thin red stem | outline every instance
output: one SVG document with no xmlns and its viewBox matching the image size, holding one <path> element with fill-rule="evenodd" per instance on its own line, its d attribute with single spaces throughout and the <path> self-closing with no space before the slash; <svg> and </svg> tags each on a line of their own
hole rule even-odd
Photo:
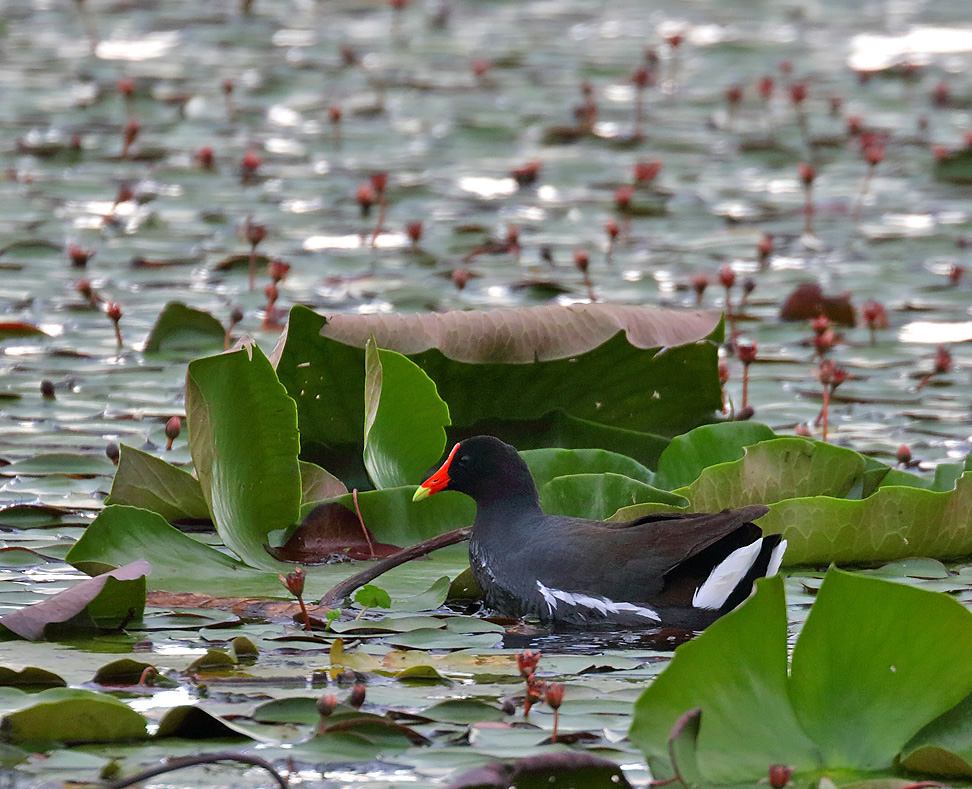
<svg viewBox="0 0 972 789">
<path fill-rule="evenodd" d="M 352 490 L 352 496 L 355 509 L 362 531 L 367 542 L 372 559 L 375 559 L 376 557 L 372 541 L 363 519 L 359 506 L 358 499 L 358 492 L 356 488 Z"/>
<path fill-rule="evenodd" d="M 827 443 L 828 438 L 829 416 L 829 408 L 831 392 L 831 389 L 829 385 L 825 384 L 823 388 L 822 426 L 822 439 L 824 443 Z"/>
<path fill-rule="evenodd" d="M 307 631 L 311 631 L 312 629 L 309 615 L 305 604 L 302 598 L 302 595 L 297 595 L 297 599 L 301 609 L 302 614 L 304 621 L 304 629 Z"/>
<path fill-rule="evenodd" d="M 252 292 L 255 288 L 255 278 L 256 256 L 256 244 L 252 244 L 249 260 L 249 290 Z"/>
<path fill-rule="evenodd" d="M 378 236 L 383 232 L 383 224 L 385 219 L 387 202 L 383 194 L 380 197 L 378 221 L 372 239 L 373 248 L 376 244 Z"/>
<path fill-rule="evenodd" d="M 557 740 L 559 723 L 559 708 L 554 709 L 554 716 L 553 729 L 551 737 L 551 742 L 556 744 Z"/>
<path fill-rule="evenodd" d="M 743 369 L 742 394 L 742 408 L 746 408 L 748 404 L 748 395 L 749 373 L 749 364 L 744 362 Z"/>
</svg>

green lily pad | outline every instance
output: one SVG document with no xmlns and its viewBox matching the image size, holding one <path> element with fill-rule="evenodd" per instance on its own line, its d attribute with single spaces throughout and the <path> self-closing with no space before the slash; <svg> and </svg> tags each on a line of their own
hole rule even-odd
<svg viewBox="0 0 972 789">
<path fill-rule="evenodd" d="M 67 744 L 78 743 L 111 743 L 144 740 L 148 737 L 145 718 L 122 702 L 109 695 L 86 690 L 67 688 L 55 688 L 35 694 L 23 694 L 21 699 L 5 699 L 4 707 L 9 709 L 12 701 L 15 711 L 5 712 L 0 723 L 0 729 L 6 741 L 14 743 L 32 743 L 59 742 Z"/>
<path fill-rule="evenodd" d="M 556 477 L 545 484 L 539 491 L 541 506 L 546 513 L 604 520 L 622 508 L 650 502 L 676 507 L 685 506 L 687 500 L 681 496 L 620 474 L 610 473 L 595 474 L 578 474 Z"/>
<path fill-rule="evenodd" d="M 91 455 L 75 455 L 64 453 L 39 454 L 0 467 L 0 476 L 41 476 L 56 475 L 80 477 L 110 476 L 114 471 L 115 467 L 107 457 Z"/>
<path fill-rule="evenodd" d="M 199 351 L 223 347 L 225 330 L 220 321 L 209 313 L 188 306 L 180 302 L 168 302 L 160 313 L 145 343 L 144 353 L 156 353 L 162 351 L 193 350 Z"/>
<path fill-rule="evenodd" d="M 900 755 L 900 764 L 906 770 L 925 775 L 966 779 L 972 778 L 972 693 L 954 707 L 921 729 L 903 748 Z"/>
<path fill-rule="evenodd" d="M 119 463 L 106 504 L 128 505 L 157 512 L 169 522 L 180 519 L 209 519 L 210 515 L 207 503 L 198 480 L 187 472 L 150 454 L 122 444 L 120 448 Z"/>
<path fill-rule="evenodd" d="M 931 720 L 952 708 L 972 690 L 972 664 L 965 657 L 972 646 L 972 614 L 949 596 L 883 580 L 830 569 L 795 646 L 788 675 L 786 653 L 786 609 L 780 577 L 760 581 L 755 596 L 676 651 L 674 659 L 637 701 L 629 737 L 643 750 L 656 777 L 672 774 L 668 745 L 669 730 L 682 712 L 697 708 L 702 711 L 696 746 L 698 769 L 705 782 L 726 783 L 759 779 L 769 764 L 789 764 L 799 773 L 828 769 L 862 773 L 889 769 L 910 738 Z"/>
<path fill-rule="evenodd" d="M 66 681 L 58 675 L 45 669 L 31 666 L 18 670 L 14 670 L 7 667 L 0 666 L 0 687 L 29 688 L 33 689 L 42 688 L 63 687 L 67 685 Z"/>
<path fill-rule="evenodd" d="M 718 464 L 737 460 L 743 456 L 745 447 L 776 438 L 772 429 L 758 422 L 746 421 L 742 422 L 728 422 L 701 426 L 674 438 L 660 456 L 654 486 L 670 490 L 689 485 L 700 476 L 705 469 Z"/>
<path fill-rule="evenodd" d="M 186 381 L 186 408 L 190 429 L 190 448 L 200 483 L 218 532 L 226 545 L 252 567 L 273 569 L 281 566 L 263 549 L 269 532 L 291 527 L 299 518 L 301 480 L 297 457 L 299 449 L 295 404 L 277 380 L 270 364 L 258 347 L 251 346 L 232 352 L 196 360 L 189 365 Z"/>
<path fill-rule="evenodd" d="M 602 449 L 577 449 L 546 448 L 540 449 L 526 450 L 520 453 L 529 468 L 538 490 L 555 478 L 569 475 L 611 473 L 624 476 L 649 485 L 654 485 L 654 475 L 647 467 L 627 455 Z"/>
<path fill-rule="evenodd" d="M 417 365 L 401 354 L 379 349 L 372 336 L 365 347 L 365 378 L 364 389 L 365 411 L 363 459 L 370 478 L 378 489 L 391 488 L 420 483 L 429 468 L 442 454 L 446 440 L 445 427 L 450 424 L 448 406 L 437 396 L 435 384 Z"/>
</svg>

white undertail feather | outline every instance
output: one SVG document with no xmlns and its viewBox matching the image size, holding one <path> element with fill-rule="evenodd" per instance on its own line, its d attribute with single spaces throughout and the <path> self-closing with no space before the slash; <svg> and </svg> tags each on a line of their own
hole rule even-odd
<svg viewBox="0 0 972 789">
<path fill-rule="evenodd" d="M 776 575 L 781 565 L 782 561 L 787 545 L 787 540 L 781 540 L 779 544 L 773 549 L 769 560 L 766 575 L 768 578 Z"/>
<path fill-rule="evenodd" d="M 660 616 L 652 609 L 646 606 L 640 606 L 627 602 L 616 602 L 605 597 L 588 595 L 581 593 L 573 593 L 545 586 L 541 581 L 537 580 L 536 585 L 547 606 L 550 616 L 558 607 L 558 602 L 563 602 L 569 606 L 586 608 L 598 612 L 602 615 L 627 613 L 647 619 L 651 621 L 660 622 Z"/>
<path fill-rule="evenodd" d="M 757 559 L 761 549 L 763 540 L 758 538 L 752 543 L 735 550 L 716 566 L 702 585 L 698 587 L 693 596 L 693 606 L 697 608 L 717 610 L 723 606 L 733 591 L 748 573 Z"/>
</svg>

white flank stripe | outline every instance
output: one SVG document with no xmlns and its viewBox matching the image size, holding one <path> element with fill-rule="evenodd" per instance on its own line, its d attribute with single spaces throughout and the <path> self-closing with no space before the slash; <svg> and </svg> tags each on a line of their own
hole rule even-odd
<svg viewBox="0 0 972 789">
<path fill-rule="evenodd" d="M 773 549 L 768 564 L 766 575 L 768 578 L 776 575 L 781 565 L 782 561 L 787 545 L 787 540 L 781 540 L 779 544 Z"/>
<path fill-rule="evenodd" d="M 707 579 L 693 594 L 693 607 L 714 610 L 721 608 L 736 587 L 749 571 L 756 560 L 762 546 L 762 537 L 749 545 L 738 548 L 714 568 Z"/>
<path fill-rule="evenodd" d="M 548 611 L 551 615 L 557 608 L 559 601 L 571 606 L 582 607 L 597 611 L 603 615 L 628 613 L 655 621 L 660 622 L 660 616 L 651 608 L 627 602 L 616 602 L 604 597 L 587 595 L 580 593 L 572 593 L 557 589 L 546 587 L 541 581 L 537 580 L 536 585 L 548 607 Z"/>
</svg>

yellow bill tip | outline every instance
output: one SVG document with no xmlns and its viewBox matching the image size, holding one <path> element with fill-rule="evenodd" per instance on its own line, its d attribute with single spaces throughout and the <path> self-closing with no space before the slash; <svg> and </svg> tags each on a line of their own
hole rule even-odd
<svg viewBox="0 0 972 789">
<path fill-rule="evenodd" d="M 432 491 L 428 488 L 423 486 L 419 486 L 416 490 L 411 501 L 416 502 L 423 500 L 427 498 L 431 495 Z"/>
</svg>

